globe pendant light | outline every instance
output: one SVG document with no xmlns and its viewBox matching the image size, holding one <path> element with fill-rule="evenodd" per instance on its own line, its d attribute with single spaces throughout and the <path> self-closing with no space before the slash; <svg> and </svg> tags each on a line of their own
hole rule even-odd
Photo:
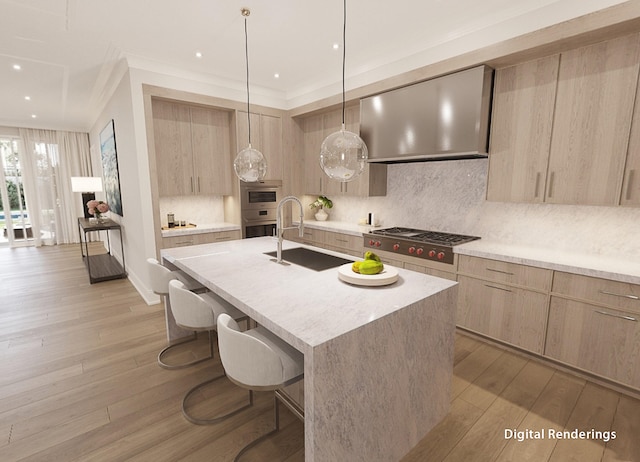
<svg viewBox="0 0 640 462">
<path fill-rule="evenodd" d="M 345 72 L 346 50 L 346 0 L 343 1 L 343 48 L 342 71 L 342 126 L 340 130 L 331 134 L 326 137 L 321 146 L 320 161 L 321 166 L 326 175 L 333 179 L 343 182 L 348 182 L 354 180 L 364 172 L 368 155 L 368 150 L 366 145 L 359 135 L 345 129 Z"/>
<path fill-rule="evenodd" d="M 234 161 L 234 170 L 239 179 L 245 182 L 256 182 L 264 179 L 267 168 L 267 164 L 263 154 L 258 150 L 251 147 L 251 127 L 249 94 L 249 68 L 248 47 L 247 18 L 250 14 L 249 8 L 242 8 L 241 13 L 244 18 L 245 46 L 246 68 L 247 104 L 248 134 L 248 146 L 240 151 L 237 155 Z"/>
</svg>

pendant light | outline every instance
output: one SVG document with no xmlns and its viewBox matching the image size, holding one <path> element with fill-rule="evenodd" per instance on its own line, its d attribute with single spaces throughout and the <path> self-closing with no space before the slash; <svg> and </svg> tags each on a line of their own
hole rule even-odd
<svg viewBox="0 0 640 462">
<path fill-rule="evenodd" d="M 264 179 L 267 168 L 267 164 L 263 154 L 258 150 L 251 147 L 251 127 L 249 89 L 249 68 L 248 47 L 247 18 L 250 14 L 250 10 L 245 7 L 241 9 L 241 13 L 244 18 L 245 46 L 246 70 L 247 104 L 248 136 L 248 146 L 240 151 L 237 155 L 234 161 L 234 170 L 239 179 L 245 182 L 256 182 Z"/>
<path fill-rule="evenodd" d="M 321 146 L 320 161 L 321 166 L 326 175 L 333 179 L 343 182 L 348 182 L 354 180 L 364 172 L 368 155 L 368 150 L 366 145 L 359 135 L 345 129 L 345 72 L 346 50 L 346 0 L 343 1 L 343 46 L 342 69 L 342 126 L 340 130 L 331 134 L 326 137 Z"/>
</svg>

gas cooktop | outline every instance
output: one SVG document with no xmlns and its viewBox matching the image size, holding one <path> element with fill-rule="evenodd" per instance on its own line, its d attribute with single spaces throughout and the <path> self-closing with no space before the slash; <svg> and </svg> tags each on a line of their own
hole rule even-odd
<svg viewBox="0 0 640 462">
<path fill-rule="evenodd" d="M 441 232 L 429 231 L 409 228 L 397 227 L 375 230 L 370 233 L 374 234 L 395 237 L 407 239 L 420 242 L 427 242 L 442 245 L 447 245 L 452 246 L 480 239 L 480 237 Z"/>
<path fill-rule="evenodd" d="M 479 237 L 449 233 L 398 227 L 374 230 L 364 236 L 364 247 L 391 252 L 397 254 L 450 264 L 454 264 L 454 257 L 453 246 L 479 239 Z"/>
</svg>

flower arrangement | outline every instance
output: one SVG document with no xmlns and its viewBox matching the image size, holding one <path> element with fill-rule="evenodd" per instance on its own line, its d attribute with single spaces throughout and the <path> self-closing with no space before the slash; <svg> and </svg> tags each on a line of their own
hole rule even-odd
<svg viewBox="0 0 640 462">
<path fill-rule="evenodd" d="M 333 204 L 331 200 L 325 196 L 322 195 L 317 197 L 317 198 L 314 202 L 310 204 L 310 207 L 314 209 L 317 208 L 323 209 L 323 207 L 327 208 L 329 209 L 333 207 Z"/>
<path fill-rule="evenodd" d="M 86 205 L 88 209 L 89 214 L 93 215 L 95 218 L 99 219 L 103 213 L 105 213 L 110 210 L 109 206 L 106 202 L 97 200 L 89 200 Z"/>
</svg>

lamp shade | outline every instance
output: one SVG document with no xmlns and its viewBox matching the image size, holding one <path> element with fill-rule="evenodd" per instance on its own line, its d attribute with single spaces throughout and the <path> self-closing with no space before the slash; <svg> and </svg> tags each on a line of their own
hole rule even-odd
<svg viewBox="0 0 640 462">
<path fill-rule="evenodd" d="M 95 192 L 103 190 L 102 185 L 102 181 L 101 177 L 71 177 L 71 182 L 72 192 Z"/>
<path fill-rule="evenodd" d="M 321 166 L 326 175 L 335 180 L 342 182 L 349 182 L 355 180 L 364 172 L 368 156 L 368 150 L 366 145 L 362 139 L 356 134 L 345 130 L 343 125 L 342 129 L 329 135 L 323 142 L 321 146 L 320 161 Z"/>
</svg>

